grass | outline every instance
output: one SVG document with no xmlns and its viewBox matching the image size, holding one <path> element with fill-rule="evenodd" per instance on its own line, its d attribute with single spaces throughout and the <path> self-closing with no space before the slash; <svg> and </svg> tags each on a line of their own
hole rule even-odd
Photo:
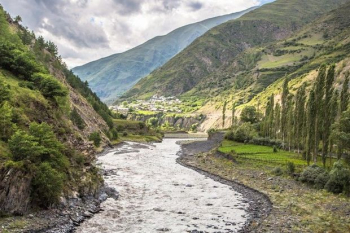
<svg viewBox="0 0 350 233">
<path fill-rule="evenodd" d="M 244 162 L 255 163 L 255 166 L 263 167 L 267 164 L 271 166 L 278 166 L 285 167 L 289 162 L 293 163 L 298 169 L 300 171 L 307 166 L 307 161 L 301 158 L 301 154 L 296 153 L 283 150 L 278 150 L 277 152 L 273 152 L 273 148 L 268 146 L 264 146 L 248 144 L 244 144 L 230 141 L 228 140 L 224 140 L 218 150 L 223 153 L 232 153 L 236 155 L 237 161 Z M 326 162 L 326 167 L 332 167 L 332 164 L 335 160 L 332 161 L 328 158 Z M 322 158 L 318 158 L 317 165 L 319 166 L 323 166 L 321 159 Z"/>
</svg>

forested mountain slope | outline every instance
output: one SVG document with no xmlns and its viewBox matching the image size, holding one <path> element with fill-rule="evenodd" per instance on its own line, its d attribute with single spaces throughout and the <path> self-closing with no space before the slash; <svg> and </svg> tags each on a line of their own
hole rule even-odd
<svg viewBox="0 0 350 233">
<path fill-rule="evenodd" d="M 223 24 L 209 31 L 164 65 L 139 82 L 129 91 L 123 97 L 132 99 L 141 98 L 148 98 L 157 92 L 167 95 L 178 95 L 205 98 L 221 95 L 223 91 L 229 90 L 237 92 L 250 86 L 257 76 L 245 74 L 255 67 L 257 62 L 261 59 L 262 53 L 251 53 L 247 51 L 272 44 L 290 37 L 304 26 L 324 14 L 347 2 L 346 0 L 327 1 L 323 0 L 319 1 L 313 0 L 304 1 L 300 0 L 278 0 L 248 13 L 240 18 Z M 252 92 L 242 97 L 243 101 L 247 101 L 267 86 L 286 73 L 285 71 L 274 71 L 266 76 L 258 74 L 262 81 L 261 85 L 257 85 Z"/>
<path fill-rule="evenodd" d="M 60 197 L 70 197 L 74 192 L 82 197 L 95 194 L 102 183 L 100 175 L 92 164 L 96 150 L 95 146 L 105 145 L 110 142 L 106 135 L 113 129 L 113 123 L 110 111 L 88 87 L 69 71 L 58 55 L 56 45 L 39 37 L 20 25 L 20 17 L 13 19 L 0 7 L 0 153 L 0 214 L 23 214 L 33 207 L 47 207 L 58 203 Z M 95 145 L 90 140 L 95 139 Z"/>
<path fill-rule="evenodd" d="M 208 19 L 203 21 L 185 26 L 177 29 L 164 36 L 159 36 L 152 39 L 143 44 L 136 47 L 123 53 L 116 54 L 85 64 L 85 65 L 73 68 L 73 72 L 83 80 L 88 82 L 93 91 L 104 101 L 110 102 L 128 90 L 138 81 L 160 66 L 164 64 L 189 45 L 197 38 L 213 27 L 230 20 L 240 17 L 254 8 L 240 12 Z"/>
</svg>

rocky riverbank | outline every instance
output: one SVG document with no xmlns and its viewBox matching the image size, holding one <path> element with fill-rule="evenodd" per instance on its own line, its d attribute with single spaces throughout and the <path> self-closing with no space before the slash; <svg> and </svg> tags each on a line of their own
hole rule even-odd
<svg viewBox="0 0 350 233">
<path fill-rule="evenodd" d="M 207 141 L 198 141 L 190 143 L 182 143 L 182 149 L 179 153 L 179 157 L 177 160 L 178 163 L 184 166 L 194 170 L 216 181 L 221 183 L 232 187 L 236 191 L 242 194 L 247 201 L 249 205 L 248 210 L 249 215 L 248 220 L 243 228 L 238 232 L 250 232 L 257 228 L 260 224 L 270 213 L 272 209 L 272 204 L 268 196 L 256 190 L 242 184 L 238 182 L 231 180 L 226 177 L 220 176 L 216 174 L 211 173 L 198 166 L 193 162 L 195 155 L 202 153 L 217 153 L 211 150 L 215 149 L 223 139 L 224 135 L 221 133 L 217 133 L 210 136 Z M 217 156 L 224 156 L 221 154 L 217 154 Z"/>
</svg>

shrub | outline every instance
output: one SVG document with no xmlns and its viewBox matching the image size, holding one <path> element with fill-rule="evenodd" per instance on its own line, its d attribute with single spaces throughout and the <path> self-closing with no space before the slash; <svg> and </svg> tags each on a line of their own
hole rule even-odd
<svg viewBox="0 0 350 233">
<path fill-rule="evenodd" d="M 233 131 L 228 131 L 225 135 L 225 139 L 233 141 L 234 139 L 234 135 Z"/>
<path fill-rule="evenodd" d="M 240 142 L 245 142 L 249 141 L 257 135 L 257 134 L 253 126 L 249 123 L 245 123 L 240 126 L 234 131 L 234 140 Z"/>
<path fill-rule="evenodd" d="M 275 167 L 272 171 L 273 174 L 277 176 L 281 176 L 283 173 L 282 169 L 279 167 Z"/>
<path fill-rule="evenodd" d="M 127 132 L 123 132 L 123 136 L 125 137 L 129 134 Z"/>
<path fill-rule="evenodd" d="M 273 148 L 273 152 L 276 153 L 278 152 L 277 148 L 274 144 Z"/>
<path fill-rule="evenodd" d="M 81 130 L 83 130 L 84 129 L 86 125 L 84 121 L 81 117 L 75 107 L 70 114 L 70 118 L 74 125 L 75 125 Z"/>
<path fill-rule="evenodd" d="M 293 174 L 295 171 L 295 164 L 292 162 L 288 162 L 287 165 L 287 173 L 289 174 Z"/>
<path fill-rule="evenodd" d="M 330 177 L 328 173 L 328 171 L 327 173 L 326 171 L 322 173 L 317 176 L 315 180 L 315 188 L 319 189 L 323 189 L 328 181 Z"/>
<path fill-rule="evenodd" d="M 40 206 L 47 207 L 58 202 L 63 188 L 64 175 L 51 167 L 50 164 L 45 162 L 45 163 L 40 164 L 32 181 L 33 190 L 32 194 L 33 198 L 37 201 Z"/>
<path fill-rule="evenodd" d="M 330 176 L 328 181 L 325 186 L 326 189 L 330 192 L 336 193 L 340 193 L 344 192 L 348 194 L 349 194 L 350 190 L 350 173 L 349 169 L 345 168 L 341 161 L 339 161 L 334 163 L 333 167 L 329 175 Z"/>
<path fill-rule="evenodd" d="M 98 132 L 94 132 L 90 134 L 89 139 L 90 141 L 94 141 L 93 142 L 95 146 L 95 147 L 99 147 L 101 142 L 101 137 L 99 133 Z"/>
<path fill-rule="evenodd" d="M 118 131 L 117 130 L 113 128 L 113 129 L 110 130 L 111 140 L 115 140 L 118 139 Z"/>
<path fill-rule="evenodd" d="M 300 181 L 310 184 L 315 184 L 315 181 L 317 177 L 321 174 L 325 172 L 325 170 L 323 168 L 319 167 L 315 164 L 312 165 L 308 167 L 302 172 L 300 177 Z"/>
</svg>

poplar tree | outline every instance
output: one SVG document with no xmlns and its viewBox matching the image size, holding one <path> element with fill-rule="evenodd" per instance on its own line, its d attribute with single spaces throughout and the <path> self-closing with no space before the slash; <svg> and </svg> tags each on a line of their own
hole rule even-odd
<svg viewBox="0 0 350 233">
<path fill-rule="evenodd" d="M 303 127 L 304 129 L 306 119 L 305 114 L 305 105 L 306 97 L 305 84 L 303 84 L 298 90 L 296 95 L 296 99 L 294 115 L 295 123 L 294 131 L 295 137 L 295 144 L 297 148 L 298 152 L 298 154 L 300 153 L 301 145 L 303 138 Z"/>
<path fill-rule="evenodd" d="M 339 92 L 336 90 L 334 90 L 332 96 L 330 104 L 331 111 L 330 109 L 331 115 L 332 122 L 335 122 L 337 117 L 338 110 L 338 106 Z M 332 133 L 330 137 L 329 140 L 330 147 L 329 151 L 330 165 L 332 165 L 332 158 L 333 146 L 335 139 L 334 141 L 334 137 L 331 137 L 332 135 Z M 333 130 L 336 130 L 336 126 L 335 129 Z"/>
<path fill-rule="evenodd" d="M 236 104 L 234 101 L 232 104 L 232 118 L 231 127 L 233 128 L 236 124 L 235 112 L 236 110 Z"/>
<path fill-rule="evenodd" d="M 347 74 L 345 80 L 343 84 L 342 90 L 340 96 L 340 100 L 339 113 L 340 117 L 345 110 L 346 112 L 349 102 L 349 74 Z M 338 145 L 338 150 L 337 154 L 338 160 L 341 158 L 343 151 L 343 146 L 344 146 L 341 140 L 338 140 L 337 147 Z M 338 123 L 338 131 L 341 130 L 339 129 L 340 125 Z"/>
<path fill-rule="evenodd" d="M 322 157 L 323 165 L 325 168 L 326 162 L 326 160 L 329 147 L 329 141 L 331 130 L 331 126 L 334 120 L 332 116 L 333 116 L 332 111 L 333 110 L 331 104 L 332 104 L 332 100 L 334 89 L 333 87 L 335 71 L 335 65 L 332 65 L 329 69 L 327 73 L 326 82 L 325 81 L 324 92 L 325 94 L 323 104 L 323 115 L 322 122 L 323 120 L 322 148 Z"/>
<path fill-rule="evenodd" d="M 315 110 L 317 107 L 315 103 L 315 91 L 312 89 L 310 93 L 310 94 L 307 106 L 307 125 L 306 129 L 307 131 L 306 150 L 306 157 L 308 165 L 310 164 L 311 158 L 311 152 L 313 151 L 315 144 L 315 124 L 316 110 Z"/>
<path fill-rule="evenodd" d="M 273 135 L 275 139 L 279 138 L 279 134 L 281 126 L 281 107 L 279 103 L 276 103 L 276 105 L 274 111 L 274 135 Z"/>
<path fill-rule="evenodd" d="M 340 100 L 340 114 L 345 111 L 346 111 L 349 103 L 349 72 L 346 76 L 341 93 Z"/>
<path fill-rule="evenodd" d="M 322 134 L 323 118 L 323 113 L 324 105 L 323 101 L 324 93 L 324 89 L 326 74 L 326 65 L 323 64 L 320 68 L 319 71 L 314 87 L 315 92 L 314 93 L 315 97 L 312 108 L 313 108 L 314 112 L 314 118 L 315 122 L 314 129 L 314 143 L 315 145 L 313 147 L 314 151 L 314 155 L 313 159 L 315 163 L 317 162 L 318 148 L 319 147 L 320 135 Z"/>
<path fill-rule="evenodd" d="M 287 126 L 288 102 L 288 97 L 289 93 L 288 84 L 289 81 L 286 77 L 283 84 L 283 88 L 281 100 L 282 109 L 281 116 L 281 129 L 283 143 L 285 140 L 287 132 Z"/>
<path fill-rule="evenodd" d="M 222 123 L 222 125 L 223 129 L 225 125 L 226 114 L 225 116 L 226 112 L 227 101 L 225 100 L 223 107 Z"/>
<path fill-rule="evenodd" d="M 293 131 L 294 123 L 293 112 L 294 110 L 293 95 L 289 95 L 288 100 L 287 122 L 286 131 L 287 143 L 288 141 L 288 148 L 290 152 L 293 141 L 293 139 L 294 133 L 293 135 L 294 129 Z"/>
</svg>

